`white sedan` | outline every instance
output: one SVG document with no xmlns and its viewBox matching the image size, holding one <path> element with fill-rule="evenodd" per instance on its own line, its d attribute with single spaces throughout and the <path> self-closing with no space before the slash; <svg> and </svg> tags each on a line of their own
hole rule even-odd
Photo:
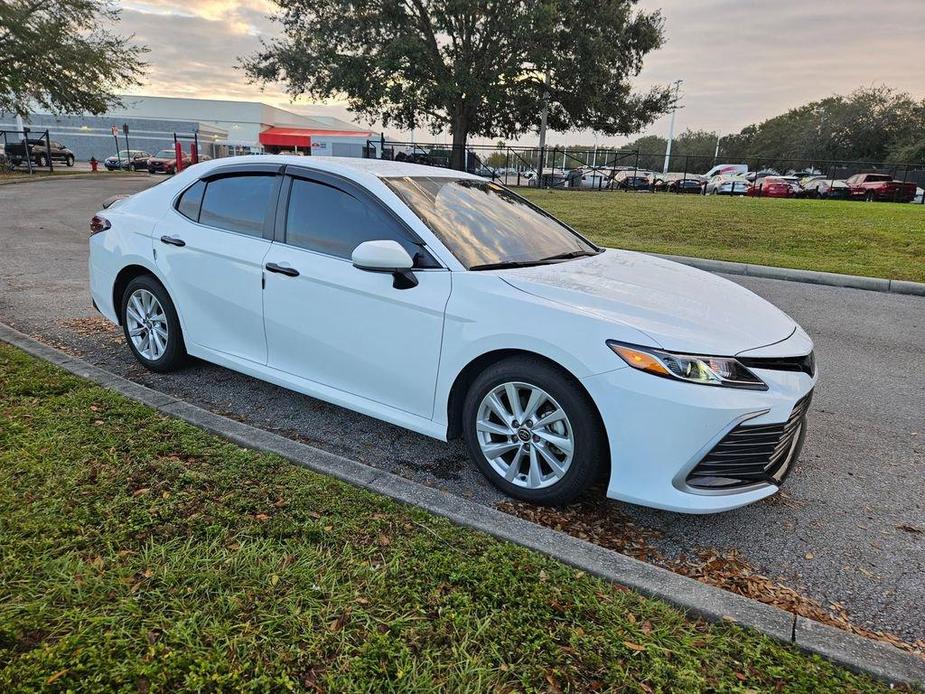
<svg viewBox="0 0 925 694">
<path fill-rule="evenodd" d="M 789 316 L 742 287 L 717 276 L 640 253 L 600 248 L 563 223 L 502 186 L 458 171 L 377 160 L 267 156 L 221 159 L 193 166 L 171 179 L 112 205 L 91 220 L 90 273 L 93 303 L 104 316 L 122 326 L 129 348 L 142 365 L 159 372 L 178 369 L 188 354 L 442 440 L 462 435 L 474 462 L 492 483 L 511 496 L 537 503 L 565 504 L 604 476 L 609 498 L 676 511 L 702 513 L 732 509 L 774 494 L 798 456 L 805 432 L 805 415 L 816 379 L 812 341 Z"/>
</svg>

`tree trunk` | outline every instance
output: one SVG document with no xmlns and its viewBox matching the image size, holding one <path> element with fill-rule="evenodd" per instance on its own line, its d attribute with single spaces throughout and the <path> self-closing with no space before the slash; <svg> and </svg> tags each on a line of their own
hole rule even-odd
<svg viewBox="0 0 925 694">
<path fill-rule="evenodd" d="M 462 113 L 457 113 L 453 119 L 451 127 L 452 141 L 451 168 L 461 171 L 466 171 L 466 145 L 468 134 L 468 118 Z"/>
</svg>

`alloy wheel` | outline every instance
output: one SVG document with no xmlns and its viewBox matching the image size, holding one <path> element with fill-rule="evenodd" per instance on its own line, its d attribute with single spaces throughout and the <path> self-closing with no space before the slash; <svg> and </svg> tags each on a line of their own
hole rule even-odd
<svg viewBox="0 0 925 694">
<path fill-rule="evenodd" d="M 167 317 L 163 307 L 155 295 L 146 289 L 141 288 L 134 291 L 129 298 L 126 308 L 126 318 L 128 334 L 137 352 L 147 360 L 156 361 L 164 355 L 168 344 L 168 328 Z"/>
<path fill-rule="evenodd" d="M 565 411 L 549 393 L 534 385 L 522 382 L 508 382 L 494 387 L 482 400 L 477 410 L 476 433 L 481 452 L 496 473 L 511 484 L 528 489 L 543 489 L 558 483 L 566 474 L 572 462 L 574 451 L 574 436 L 572 426 Z"/>
</svg>

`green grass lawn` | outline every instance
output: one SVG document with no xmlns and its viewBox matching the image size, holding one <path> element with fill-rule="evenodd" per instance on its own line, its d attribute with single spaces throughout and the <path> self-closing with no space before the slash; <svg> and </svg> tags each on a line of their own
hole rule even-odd
<svg viewBox="0 0 925 694">
<path fill-rule="evenodd" d="M 839 201 L 761 199 L 738 197 L 567 191 L 540 191 L 523 189 L 519 192 L 603 245 L 620 248 L 785 267 L 918 281 L 925 281 L 925 205 Z"/>
<path fill-rule="evenodd" d="M 476 691 L 732 691 L 868 692 L 887 688 L 739 627 L 692 622 L 671 607 L 602 581 L 547 558 L 295 466 L 278 457 L 251 452 L 90 384 L 0 343 L 0 691 L 173 691 L 177 690 Z"/>
</svg>

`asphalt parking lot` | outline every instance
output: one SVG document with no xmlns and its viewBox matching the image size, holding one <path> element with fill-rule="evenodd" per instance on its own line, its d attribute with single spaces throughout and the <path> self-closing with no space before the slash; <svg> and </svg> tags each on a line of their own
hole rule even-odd
<svg viewBox="0 0 925 694">
<path fill-rule="evenodd" d="M 825 604 L 841 603 L 854 622 L 913 640 L 925 638 L 925 370 L 921 366 L 925 333 L 925 298 L 739 277 L 730 277 L 780 306 L 798 320 L 816 341 L 820 378 L 809 419 L 809 433 L 801 459 L 780 495 L 741 510 L 714 516 L 685 516 L 612 503 L 613 512 L 628 515 L 639 528 L 659 530 L 658 549 L 669 555 L 692 554 L 701 549 L 736 550 L 759 571 Z M 120 336 L 91 307 L 87 287 L 87 221 L 106 196 L 137 191 L 163 179 L 133 178 L 58 180 L 0 186 L 0 321 L 117 373 L 210 409 L 490 505 L 503 499 L 471 466 L 461 444 L 439 442 L 202 362 L 169 376 L 150 374 L 132 360 Z"/>
</svg>

